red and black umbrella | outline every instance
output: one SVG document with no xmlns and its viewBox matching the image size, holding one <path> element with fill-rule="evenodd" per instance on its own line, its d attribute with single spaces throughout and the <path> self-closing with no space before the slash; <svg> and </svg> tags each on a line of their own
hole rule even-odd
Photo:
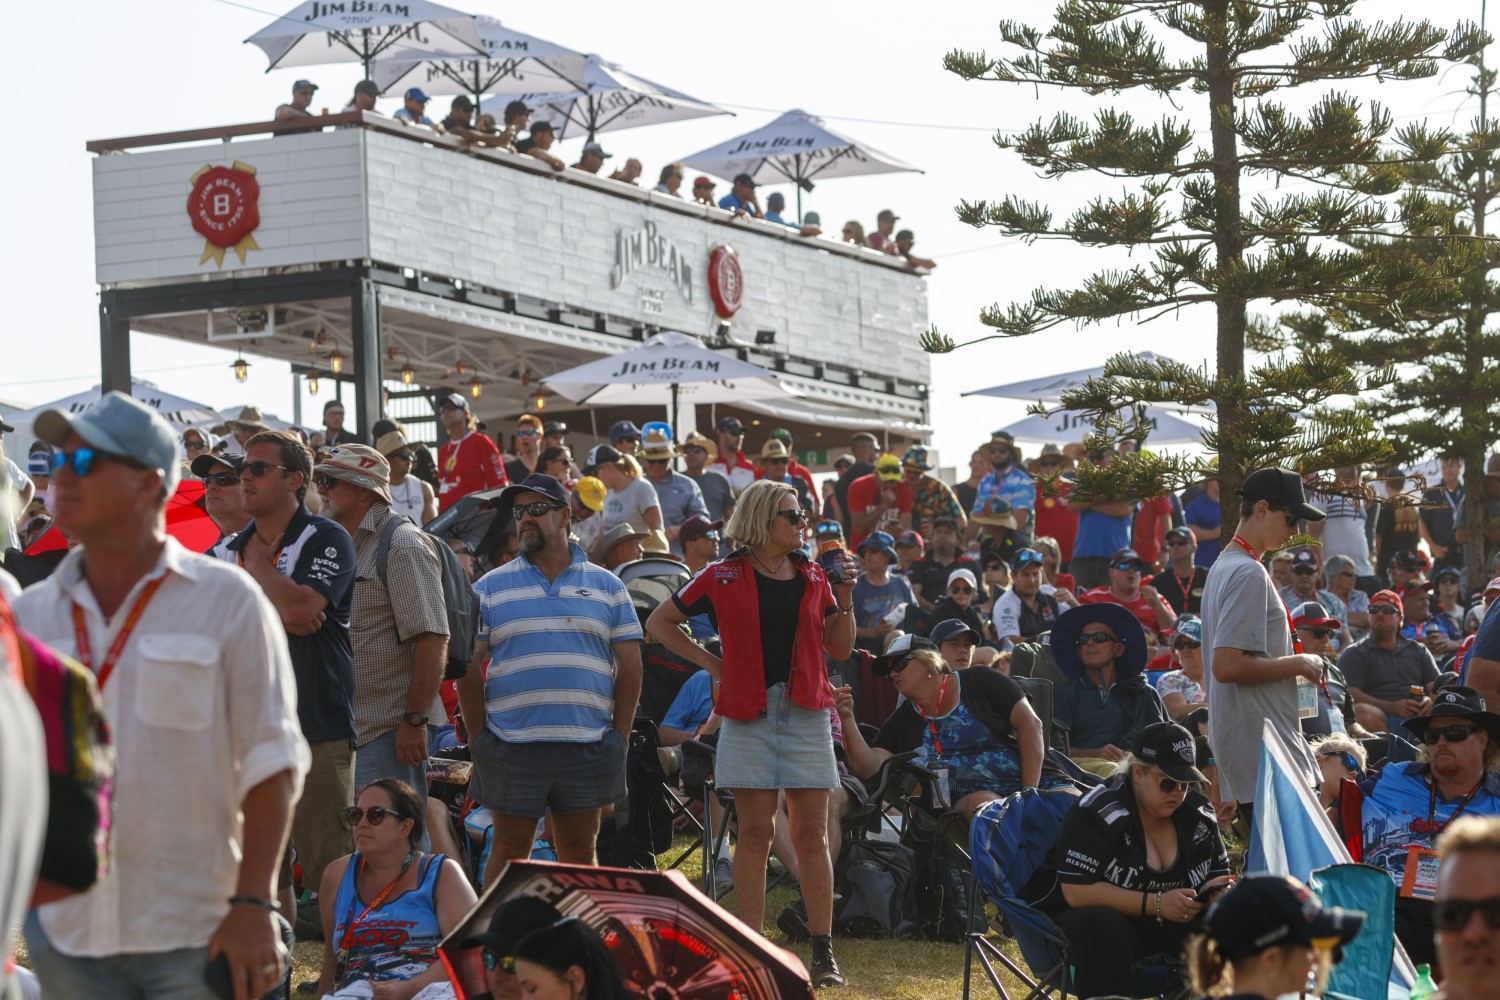
<svg viewBox="0 0 1500 1000">
<path fill-rule="evenodd" d="M 202 553 L 215 543 L 219 536 L 219 529 L 200 505 L 204 490 L 203 482 L 193 479 L 184 479 L 179 483 L 175 492 L 168 500 L 165 509 L 166 533 L 175 538 L 190 552 Z M 54 525 L 41 534 L 25 551 L 25 555 L 32 556 L 54 551 L 66 550 L 68 543 L 61 531 Z"/>
<path fill-rule="evenodd" d="M 811 1000 L 814 994 L 806 970 L 794 955 L 776 947 L 694 888 L 681 872 L 595 867 L 526 860 L 510 862 L 462 924 L 444 939 L 439 952 L 459 1000 L 486 993 L 480 949 L 462 949 L 459 942 L 487 930 L 491 914 L 506 900 L 529 895 L 549 903 L 563 915 L 576 917 L 597 931 L 615 956 L 630 994 L 648 1000 Z"/>
</svg>

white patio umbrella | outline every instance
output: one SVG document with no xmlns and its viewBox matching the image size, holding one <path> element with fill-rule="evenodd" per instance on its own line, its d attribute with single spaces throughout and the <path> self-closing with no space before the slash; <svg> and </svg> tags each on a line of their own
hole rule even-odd
<svg viewBox="0 0 1500 1000">
<path fill-rule="evenodd" d="M 451 57 L 415 61 L 383 58 L 376 61 L 372 78 L 381 92 L 401 92 L 416 85 L 429 94 L 446 95 L 465 94 L 473 96 L 477 113 L 483 95 L 505 96 L 530 91 L 558 90 L 572 86 L 572 81 L 582 78 L 588 56 L 565 47 L 506 27 L 497 18 L 476 16 L 478 35 L 487 54 L 487 58 Z"/>
<path fill-rule="evenodd" d="M 801 215 L 801 194 L 803 190 L 812 191 L 814 180 L 895 172 L 923 172 L 916 168 L 829 128 L 822 119 L 801 110 L 791 110 L 763 127 L 722 142 L 682 160 L 689 167 L 728 179 L 742 173 L 750 175 L 757 183 L 770 184 L 790 181 L 798 186 L 798 219 Z"/>
<path fill-rule="evenodd" d="M 548 121 L 553 125 L 559 140 L 584 131 L 592 142 L 597 133 L 701 117 L 734 113 L 637 76 L 595 55 L 588 55 L 580 77 L 550 92 L 531 92 L 515 95 L 532 108 L 531 122 Z"/>
<path fill-rule="evenodd" d="M 222 422 L 224 418 L 219 412 L 210 406 L 163 391 L 153 383 L 143 380 L 132 380 L 131 395 L 160 414 L 179 432 L 193 426 L 205 426 Z M 49 410 L 59 410 L 73 415 L 87 410 L 102 398 L 101 386 L 96 385 L 92 389 L 48 403 L 13 413 L 6 417 L 6 422 L 17 427 L 17 438 L 29 433 L 31 426 L 40 414 Z"/>
<path fill-rule="evenodd" d="M 449 56 L 486 55 L 473 15 L 424 0 L 403 0 L 399 3 L 329 3 L 324 0 L 307 0 L 244 41 L 262 48 L 270 60 L 268 69 L 345 62 L 361 62 L 366 77 L 370 77 L 375 58 L 409 60 Z"/>
<path fill-rule="evenodd" d="M 1101 365 L 1092 368 L 1022 381 L 962 393 L 965 397 L 975 395 L 1048 402 L 1059 401 L 1064 391 L 1080 388 L 1090 378 L 1100 378 L 1105 368 Z M 1149 361 L 1169 361 L 1173 360 L 1149 351 L 1137 352 L 1136 357 Z"/>
<path fill-rule="evenodd" d="M 601 404 L 668 405 L 672 427 L 677 427 L 678 408 L 682 399 L 695 403 L 715 403 L 754 399 L 783 398 L 796 394 L 770 370 L 706 348 L 700 339 L 676 332 L 663 332 L 646 339 L 640 347 L 544 377 L 540 382 L 557 394 L 578 404 Z"/>
<path fill-rule="evenodd" d="M 1062 443 L 1080 441 L 1094 430 L 1095 425 L 1089 417 L 1081 412 L 1064 410 L 1048 416 L 1031 415 L 1004 428 L 1015 440 L 1048 443 Z M 1158 407 L 1146 407 L 1145 412 L 1146 423 L 1150 430 L 1149 445 L 1201 443 L 1201 436 L 1204 428 Z"/>
</svg>

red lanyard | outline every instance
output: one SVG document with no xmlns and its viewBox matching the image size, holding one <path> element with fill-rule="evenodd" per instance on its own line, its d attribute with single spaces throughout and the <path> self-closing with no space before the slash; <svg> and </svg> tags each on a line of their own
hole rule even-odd
<svg viewBox="0 0 1500 1000">
<path fill-rule="evenodd" d="M 1174 570 L 1172 570 L 1173 579 L 1178 583 L 1182 595 L 1184 611 L 1191 598 L 1191 593 L 1196 574 L 1196 570 L 1191 570 L 1186 579 L 1178 576 Z"/>
<path fill-rule="evenodd" d="M 914 701 L 912 703 L 922 718 L 926 721 L 934 743 L 935 755 L 940 758 L 943 752 L 940 738 L 933 718 L 928 717 L 919 704 Z M 951 673 L 945 673 L 940 684 L 937 707 L 940 712 Z"/>
<path fill-rule="evenodd" d="M 1290 614 L 1283 600 L 1282 604 L 1293 649 L 1296 654 L 1302 654 L 1304 651 L 1296 630 L 1293 626 Z M 1232 538 L 1232 542 L 1237 545 L 1259 563 L 1260 558 L 1252 547 L 1236 534 Z"/>
<path fill-rule="evenodd" d="M 358 925 L 383 904 L 404 876 L 411 864 L 414 857 L 414 851 L 408 855 L 399 873 L 387 886 L 378 893 L 371 903 L 367 905 L 360 915 L 347 924 L 344 936 L 340 942 L 340 952 L 346 955 L 352 945 L 355 931 Z M 362 857 L 356 873 L 354 890 L 347 915 L 353 912 L 354 904 L 358 898 L 358 879 L 367 866 L 367 861 Z"/>
<path fill-rule="evenodd" d="M 153 596 L 166 578 L 165 574 L 148 582 L 125 619 L 114 641 L 107 651 L 104 659 L 96 671 L 98 687 L 102 691 L 113 672 L 124 648 Z M 89 638 L 83 610 L 75 600 L 72 604 L 77 659 L 85 666 L 92 668 Z"/>
</svg>

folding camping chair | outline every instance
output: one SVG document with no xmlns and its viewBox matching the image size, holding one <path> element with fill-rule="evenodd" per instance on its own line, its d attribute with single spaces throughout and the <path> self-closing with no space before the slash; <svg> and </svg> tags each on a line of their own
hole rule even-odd
<svg viewBox="0 0 1500 1000">
<path fill-rule="evenodd" d="M 1309 879 L 1309 887 L 1325 905 L 1366 912 L 1366 920 L 1359 933 L 1344 949 L 1344 957 L 1331 973 L 1324 997 L 1339 1000 L 1366 1000 L 1387 995 L 1395 944 L 1394 908 L 1396 897 L 1395 883 L 1385 870 L 1364 864 L 1344 863 L 1313 870 Z"/>
</svg>

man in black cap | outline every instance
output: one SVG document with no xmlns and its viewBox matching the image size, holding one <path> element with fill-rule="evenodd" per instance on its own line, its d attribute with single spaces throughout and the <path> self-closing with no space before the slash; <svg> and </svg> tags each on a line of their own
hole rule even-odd
<svg viewBox="0 0 1500 1000">
<path fill-rule="evenodd" d="M 379 113 L 376 109 L 376 101 L 379 95 L 379 88 L 373 80 L 366 79 L 360 81 L 355 85 L 350 103 L 341 110 L 346 113 L 354 111 L 360 111 L 372 113 Z"/>
<path fill-rule="evenodd" d="M 529 136 L 515 143 L 517 151 L 547 163 L 553 170 L 559 172 L 567 168 L 565 162 L 547 151 L 552 147 L 556 137 L 553 125 L 547 121 L 531 122 Z"/>
<path fill-rule="evenodd" d="M 1113 553 L 1109 565 L 1109 585 L 1084 591 L 1077 596 L 1080 604 L 1113 603 L 1126 608 L 1139 620 L 1144 630 L 1155 633 L 1169 630 L 1176 621 L 1176 612 L 1151 585 L 1142 585 L 1143 574 L 1150 567 L 1133 548 L 1122 548 Z"/>
<path fill-rule="evenodd" d="M 460 942 L 461 949 L 481 948 L 488 996 L 475 997 L 474 1000 L 521 1000 L 523 992 L 514 970 L 514 955 L 520 940 L 533 931 L 550 927 L 561 919 L 561 914 L 552 905 L 534 897 L 524 896 L 504 901 L 492 914 L 487 930 L 483 933 L 466 938 Z"/>
<path fill-rule="evenodd" d="M 905 259 L 909 269 L 919 269 L 932 270 L 938 265 L 931 259 L 913 255 L 912 250 L 915 240 L 912 230 L 904 229 L 896 233 L 894 244 L 898 255 Z"/>
<path fill-rule="evenodd" d="M 464 95 L 457 95 L 450 104 L 450 114 L 442 120 L 441 126 L 445 132 L 467 133 L 473 121 L 474 105 L 471 99 Z"/>
<path fill-rule="evenodd" d="M 1494 772 L 1500 765 L 1500 716 L 1488 711 L 1482 697 L 1472 688 L 1454 685 L 1437 694 L 1430 714 L 1406 720 L 1402 726 L 1424 744 L 1416 761 L 1388 763 L 1376 777 L 1362 784 L 1361 815 L 1363 862 L 1385 869 L 1397 885 L 1396 933 L 1414 962 L 1431 964 L 1436 958 L 1433 946 L 1433 900 L 1439 875 L 1436 851 L 1437 835 L 1457 816 L 1500 816 L 1500 777 Z"/>
<path fill-rule="evenodd" d="M 1184 526 L 1171 528 L 1164 536 L 1168 552 L 1168 566 L 1150 580 L 1150 584 L 1174 609 L 1196 615 L 1201 613 L 1203 589 L 1207 579 L 1207 569 L 1195 565 L 1196 539 L 1191 530 Z"/>
<path fill-rule="evenodd" d="M 541 446 L 542 450 L 552 447 L 566 447 L 566 438 L 569 431 L 566 423 L 558 420 L 550 420 L 543 423 L 543 435 Z"/>
<path fill-rule="evenodd" d="M 735 498 L 756 479 L 756 467 L 742 450 L 746 426 L 735 416 L 725 416 L 719 420 L 716 429 L 718 441 L 717 459 L 708 466 L 709 470 L 721 473 L 729 482 Z"/>
<path fill-rule="evenodd" d="M 251 521 L 251 515 L 245 510 L 241 478 L 244 461 L 244 455 L 219 455 L 204 453 L 194 458 L 190 466 L 192 474 L 204 483 L 204 509 L 220 530 L 220 537 L 205 553 L 223 559 L 227 557 L 220 550 L 222 545 L 245 527 Z"/>
<path fill-rule="evenodd" d="M 734 177 L 731 193 L 723 197 L 719 202 L 719 207 L 739 215 L 746 215 L 758 219 L 763 218 L 763 213 L 757 199 L 756 192 L 757 184 L 749 174 L 741 173 Z"/>
<path fill-rule="evenodd" d="M 723 520 L 710 520 L 702 514 L 694 514 L 686 519 L 679 528 L 678 539 L 681 546 L 684 562 L 694 576 L 718 557 L 722 536 Z"/>
<path fill-rule="evenodd" d="M 274 121 L 284 121 L 305 120 L 314 117 L 309 107 L 319 86 L 306 79 L 299 79 L 292 85 L 292 98 L 290 102 L 279 105 L 274 112 Z"/>
<path fill-rule="evenodd" d="M 1241 498 L 1239 527 L 1208 573 L 1202 604 L 1202 637 L 1209 701 L 1210 737 L 1219 771 L 1221 801 L 1235 801 L 1248 824 L 1253 807 L 1265 720 L 1270 720 L 1311 789 L 1320 784 L 1319 772 L 1300 729 L 1297 686 L 1299 677 L 1316 684 L 1323 678 L 1322 657 L 1294 652 L 1289 619 L 1278 591 L 1260 559 L 1263 554 L 1281 549 L 1296 532 L 1300 520 L 1320 520 L 1326 515 L 1306 501 L 1300 476 L 1292 471 L 1268 466 L 1247 475 L 1238 492 Z"/>
</svg>

